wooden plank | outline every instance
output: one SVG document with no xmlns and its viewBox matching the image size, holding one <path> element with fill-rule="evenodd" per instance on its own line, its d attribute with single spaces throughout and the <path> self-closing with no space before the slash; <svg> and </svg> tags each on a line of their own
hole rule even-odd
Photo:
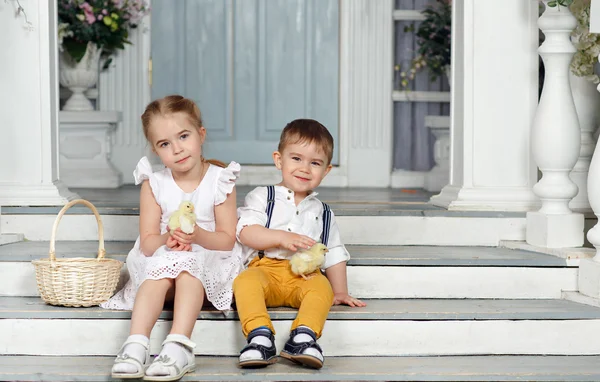
<svg viewBox="0 0 600 382">
<path fill-rule="evenodd" d="M 541 254 L 529 251 L 494 247 L 401 246 L 386 245 L 346 245 L 351 257 L 348 265 L 427 266 L 499 266 L 563 267 L 568 265 L 565 259 L 554 256 Z M 27 241 L 0 246 L 0 262 L 26 262 L 46 256 L 49 249 L 49 241 Z M 58 241 L 56 245 L 57 257 L 61 258 L 78 257 L 92 258 L 97 256 L 98 241 Z M 105 246 L 108 257 L 124 261 L 127 254 L 134 245 L 134 241 L 106 241 Z"/>
<path fill-rule="evenodd" d="M 430 321 L 408 320 L 331 320 L 326 322 L 323 334 L 319 341 L 328 356 L 403 356 L 517 354 L 528 355 L 600 355 L 600 343 L 592 333 L 600 333 L 600 319 L 570 320 L 452 320 Z M 4 339 L 0 344 L 0 355 L 115 355 L 129 333 L 130 321 L 122 319 L 105 319 L 99 320 L 81 319 L 2 319 L 0 323 L 0 335 Z M 246 342 L 238 322 L 230 320 L 201 320 L 196 323 L 191 339 L 198 344 L 194 350 L 197 355 L 236 356 Z M 171 328 L 171 321 L 157 321 L 151 336 L 151 352 L 158 352 L 164 339 Z M 282 349 L 288 337 L 292 320 L 277 320 L 272 322 L 277 333 L 275 341 L 278 349 Z"/>
<path fill-rule="evenodd" d="M 451 98 L 450 96 L 450 92 L 432 91 L 393 91 L 392 100 L 396 102 L 450 102 Z"/>
<path fill-rule="evenodd" d="M 237 357 L 203 357 L 196 357 L 197 371 L 186 375 L 183 381 L 252 381 L 256 380 L 267 381 L 350 381 L 354 380 L 373 381 L 513 381 L 533 380 L 538 381 L 600 381 L 600 356 L 477 356 L 463 357 L 459 356 L 439 357 L 327 357 L 324 366 L 321 370 L 313 370 L 294 366 L 283 360 L 267 368 L 259 369 L 248 369 L 242 372 L 237 367 Z M 6 356 L 0 358 L 0 379 L 7 380 L 38 381 L 61 381 L 74 380 L 97 381 L 111 381 L 109 373 L 114 357 L 76 357 Z"/>
<path fill-rule="evenodd" d="M 421 10 L 412 10 L 402 9 L 398 9 L 393 11 L 393 19 L 396 21 L 421 21 L 425 19 L 424 15 L 423 15 Z"/>
<path fill-rule="evenodd" d="M 395 321 L 418 320 L 436 321 L 457 320 L 543 320 L 600 319 L 600 308 L 560 299 L 518 300 L 455 299 L 434 300 L 429 299 L 374 299 L 365 301 L 368 306 L 360 309 L 343 306 L 333 306 L 327 320 L 382 320 Z M 59 307 L 45 304 L 41 299 L 34 297 L 0 297 L 0 319 L 77 319 L 81 320 L 110 319 L 130 319 L 131 311 L 106 310 L 98 307 L 85 308 Z M 201 312 L 198 318 L 200 320 L 236 321 L 238 317 L 235 311 L 225 314 L 214 309 L 208 309 Z M 272 320 L 290 320 L 295 318 L 297 310 L 289 308 L 270 308 L 269 312 Z M 166 320 L 172 320 L 172 310 L 164 310 L 159 318 Z"/>
<path fill-rule="evenodd" d="M 426 266 L 391 266 L 355 265 L 348 267 L 348 286 L 351 294 L 358 298 L 496 298 L 523 299 L 552 298 L 560 298 L 562 291 L 577 291 L 577 282 L 578 268 L 550 267 L 520 267 Z M 2 266 L 2 277 L 0 277 L 0 296 L 38 296 L 34 267 L 29 262 L 4 262 Z"/>
</svg>

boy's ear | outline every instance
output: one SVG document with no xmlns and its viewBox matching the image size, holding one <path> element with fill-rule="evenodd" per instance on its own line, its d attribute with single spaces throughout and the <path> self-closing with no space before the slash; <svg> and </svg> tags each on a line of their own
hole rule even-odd
<svg viewBox="0 0 600 382">
<path fill-rule="evenodd" d="M 277 168 L 277 169 L 281 170 L 282 165 L 281 164 L 281 159 L 282 157 L 280 152 L 279 151 L 275 151 L 272 155 L 274 163 Z"/>
<path fill-rule="evenodd" d="M 325 174 L 325 176 L 331 171 L 332 167 L 332 166 L 333 165 L 329 164 L 326 169 Z"/>
</svg>

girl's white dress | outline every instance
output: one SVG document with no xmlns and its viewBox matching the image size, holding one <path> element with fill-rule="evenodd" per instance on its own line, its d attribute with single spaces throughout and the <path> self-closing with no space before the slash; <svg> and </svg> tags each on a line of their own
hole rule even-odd
<svg viewBox="0 0 600 382">
<path fill-rule="evenodd" d="M 140 248 L 140 240 L 139 235 L 134 246 L 127 256 L 126 263 L 130 277 L 125 286 L 106 302 L 100 306 L 107 309 L 132 310 L 137 291 L 144 280 L 151 279 L 175 278 L 183 271 L 187 271 L 202 282 L 208 299 L 218 310 L 229 310 L 232 300 L 232 282 L 242 268 L 242 249 L 237 241 L 232 251 L 224 251 L 208 250 L 193 243 L 191 252 L 171 251 L 165 246 L 159 247 L 151 257 L 144 256 Z M 200 228 L 214 232 L 215 228 L 214 207 L 224 202 L 232 191 L 240 171 L 240 165 L 232 161 L 225 169 L 211 164 L 200 184 L 192 193 L 187 193 L 180 189 L 173 179 L 170 169 L 166 168 L 154 173 L 150 163 L 145 156 L 139 162 L 134 172 L 135 183 L 139 184 L 148 179 L 155 198 L 162 210 L 160 226 L 161 234 L 166 233 L 169 216 L 177 210 L 182 200 L 192 201 L 195 207 L 196 223 Z"/>
</svg>

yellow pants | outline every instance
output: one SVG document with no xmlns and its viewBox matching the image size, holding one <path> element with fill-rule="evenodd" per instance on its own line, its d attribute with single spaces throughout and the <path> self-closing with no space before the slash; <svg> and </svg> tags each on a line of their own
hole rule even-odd
<svg viewBox="0 0 600 382">
<path fill-rule="evenodd" d="M 333 302 L 333 291 L 328 279 L 319 271 L 315 273 L 307 280 L 291 272 L 289 261 L 264 257 L 260 260 L 257 256 L 252 261 L 247 269 L 238 275 L 233 284 L 233 288 L 236 304 L 244 335 L 261 326 L 265 326 L 275 333 L 270 317 L 267 311 L 267 307 L 279 307 L 284 306 L 299 308 L 298 314 L 292 325 L 292 330 L 301 325 L 310 327 L 319 338 Z"/>
</svg>

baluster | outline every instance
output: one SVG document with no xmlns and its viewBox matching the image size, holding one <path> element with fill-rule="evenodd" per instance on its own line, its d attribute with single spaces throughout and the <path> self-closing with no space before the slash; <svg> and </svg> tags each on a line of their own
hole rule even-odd
<svg viewBox="0 0 600 382">
<path fill-rule="evenodd" d="M 545 66 L 545 77 L 542 95 L 534 119 L 532 129 L 532 150 L 534 159 L 543 175 L 532 191 L 541 199 L 542 206 L 539 211 L 527 213 L 527 228 L 526 235 L 528 243 L 536 246 L 556 248 L 581 246 L 583 242 L 584 219 L 582 214 L 573 213 L 569 207 L 569 202 L 578 193 L 577 185 L 571 181 L 569 174 L 578 160 L 581 141 L 579 123 L 569 83 L 569 65 L 576 50 L 570 39 L 570 33 L 575 28 L 577 21 L 568 8 L 562 6 L 548 7 L 548 0 L 543 0 L 545 11 L 538 21 L 538 25 L 545 35 L 545 40 L 538 50 Z"/>
<path fill-rule="evenodd" d="M 578 186 L 579 192 L 570 202 L 569 207 L 574 210 L 580 212 L 590 212 L 591 208 L 588 200 L 587 185 L 588 171 L 596 143 L 593 136 L 598 124 L 600 113 L 600 92 L 598 92 L 594 83 L 584 78 L 570 74 L 570 83 L 580 126 L 581 146 L 578 160 L 573 169 L 570 175 L 571 180 Z"/>
</svg>

